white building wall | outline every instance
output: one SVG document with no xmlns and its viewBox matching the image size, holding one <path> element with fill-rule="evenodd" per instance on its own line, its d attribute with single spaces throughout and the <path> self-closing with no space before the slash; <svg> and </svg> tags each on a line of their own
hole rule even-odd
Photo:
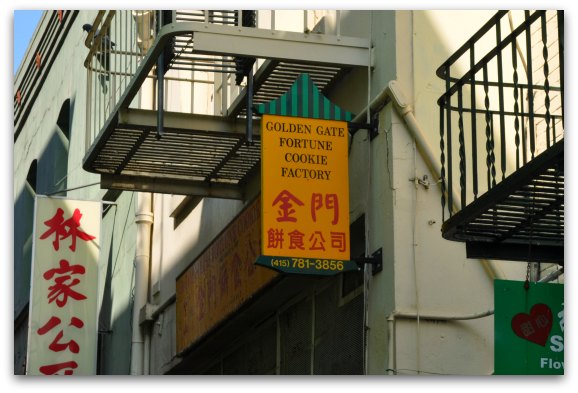
<svg viewBox="0 0 578 393">
<path fill-rule="evenodd" d="M 489 316 L 471 321 L 442 321 L 446 317 L 460 317 L 483 313 L 493 309 L 493 274 L 498 274 L 500 278 L 525 279 L 526 264 L 514 262 L 488 262 L 496 268 L 493 273 L 488 271 L 481 261 L 465 258 L 465 244 L 443 240 L 441 236 L 441 194 L 435 182 L 440 176 L 430 172 L 402 120 L 394 113 L 392 120 L 391 131 L 392 176 L 391 189 L 393 209 L 394 249 L 392 253 L 395 294 L 395 312 L 414 314 L 414 318 L 396 318 L 394 330 L 389 329 L 387 335 L 394 335 L 395 354 L 388 357 L 391 362 L 387 367 L 399 374 L 491 374 L 493 370 L 493 317 Z M 402 11 L 397 13 L 397 79 L 406 98 L 414 108 L 414 113 L 435 156 L 439 158 L 439 108 L 435 102 L 445 90 L 444 82 L 435 76 L 435 70 L 444 61 L 495 13 L 488 11 Z M 432 185 L 428 189 L 409 180 L 416 178 L 423 179 L 426 174 Z M 440 316 L 439 321 L 421 320 L 419 316 Z M 377 367 L 374 372 L 384 372 Z"/>
<path fill-rule="evenodd" d="M 493 370 L 493 316 L 466 321 L 443 321 L 445 317 L 468 316 L 493 310 L 493 278 L 520 279 L 525 277 L 526 263 L 470 260 L 465 257 L 465 244 L 445 241 L 441 235 L 441 195 L 437 181 L 440 174 L 431 174 L 406 125 L 390 103 L 379 113 L 379 135 L 370 142 L 366 131 L 359 131 L 353 138 L 350 157 L 351 220 L 366 214 L 369 255 L 379 248 L 383 249 L 384 270 L 375 276 L 367 275 L 368 359 L 368 374 L 491 374 Z M 493 15 L 493 11 L 377 11 L 370 13 L 363 11 L 343 11 L 341 20 L 351 22 L 340 27 L 342 34 L 365 36 L 371 32 L 375 67 L 370 74 L 371 98 L 375 97 L 392 79 L 397 80 L 405 97 L 409 102 L 435 157 L 439 157 L 439 108 L 436 101 L 445 90 L 444 82 L 435 75 L 436 68 L 444 61 Z M 176 324 L 174 313 L 175 280 L 242 208 L 243 202 L 204 198 L 179 225 L 175 225 L 174 210 L 183 197 L 155 194 L 150 303 L 163 307 L 151 331 L 151 374 L 166 372 L 177 360 L 174 346 Z M 333 89 L 331 99 L 346 109 L 359 113 L 367 104 L 367 70 L 355 70 Z M 276 13 L 275 26 L 279 28 L 294 29 L 282 13 Z M 427 176 L 431 185 L 428 189 L 410 180 Z M 303 14 L 296 13 L 294 21 L 297 31 L 303 27 Z M 169 97 L 180 97 L 179 87 L 171 84 Z M 328 30 L 335 28 L 332 14 L 326 18 Z M 210 112 L 214 105 L 205 97 L 206 110 Z M 424 319 L 419 316 L 440 316 L 439 320 Z M 178 98 L 185 107 L 189 105 L 188 98 Z M 211 94 L 194 91 L 195 98 Z M 259 186 L 254 185 L 249 194 L 254 196 Z M 191 95 L 189 87 L 183 87 L 184 95 Z M 393 317 L 397 312 L 412 316 Z"/>
</svg>

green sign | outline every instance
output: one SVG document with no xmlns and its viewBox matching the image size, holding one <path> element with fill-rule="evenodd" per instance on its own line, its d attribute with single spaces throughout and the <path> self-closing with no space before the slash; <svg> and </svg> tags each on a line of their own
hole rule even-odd
<svg viewBox="0 0 578 393">
<path fill-rule="evenodd" d="M 524 281 L 515 281 L 495 280 L 494 284 L 495 304 L 495 340 L 494 362 L 496 375 L 564 375 L 564 285 L 549 283 L 529 283 L 529 289 L 524 288 Z"/>
</svg>

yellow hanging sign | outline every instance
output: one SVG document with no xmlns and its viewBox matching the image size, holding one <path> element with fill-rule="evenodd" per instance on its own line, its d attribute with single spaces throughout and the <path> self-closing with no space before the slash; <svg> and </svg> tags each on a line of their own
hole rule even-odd
<svg viewBox="0 0 578 393">
<path fill-rule="evenodd" d="M 348 122 L 283 116 L 264 115 L 262 119 L 261 139 L 262 203 L 262 255 L 256 263 L 285 272 L 312 274 L 334 274 L 344 271 L 357 269 L 357 265 L 350 260 L 348 149 Z"/>
</svg>

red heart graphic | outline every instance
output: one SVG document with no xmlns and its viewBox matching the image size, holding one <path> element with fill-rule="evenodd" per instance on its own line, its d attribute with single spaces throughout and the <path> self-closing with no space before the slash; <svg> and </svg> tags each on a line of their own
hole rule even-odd
<svg viewBox="0 0 578 393">
<path fill-rule="evenodd" d="M 530 309 L 530 314 L 522 313 L 517 314 L 512 318 L 511 325 L 515 334 L 521 338 L 542 346 L 545 346 L 551 330 L 553 318 L 551 309 L 546 304 L 536 304 Z"/>
</svg>

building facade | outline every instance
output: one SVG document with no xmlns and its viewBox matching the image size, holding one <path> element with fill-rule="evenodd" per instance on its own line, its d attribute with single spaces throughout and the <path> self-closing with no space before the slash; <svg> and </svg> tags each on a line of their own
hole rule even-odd
<svg viewBox="0 0 578 393">
<path fill-rule="evenodd" d="M 494 279 L 564 282 L 558 253 L 563 251 L 563 167 L 561 204 L 542 215 L 562 224 L 551 238 L 515 244 L 518 250 L 503 254 L 466 253 L 466 245 L 451 235 L 445 222 L 494 186 L 484 189 L 452 171 L 454 167 L 486 181 L 486 166 L 476 169 L 474 151 L 497 153 L 498 184 L 561 140 L 563 157 L 563 65 L 563 13 L 472 11 L 315 10 L 171 11 L 45 11 L 14 84 L 15 141 L 14 146 L 14 265 L 15 375 L 25 371 L 34 199 L 37 194 L 103 201 L 99 286 L 98 374 L 357 374 L 492 375 L 494 368 Z M 349 252 L 359 269 L 333 275 L 289 274 L 253 264 L 262 251 L 261 121 L 265 113 L 304 116 L 290 102 L 316 117 L 334 119 L 347 111 L 349 187 Z M 485 128 L 467 139 L 475 119 L 500 118 L 499 113 L 535 114 L 520 121 L 536 130 L 522 150 L 505 137 L 486 150 Z M 544 104 L 516 110 L 518 85 L 538 87 L 532 97 Z M 492 58 L 507 47 L 507 64 L 521 64 L 506 76 Z M 539 258 L 513 257 L 527 248 L 545 253 Z M 315 108 L 312 97 L 326 100 L 328 110 Z M 516 165 L 516 150 L 529 155 Z M 502 99 L 500 85 L 513 89 Z M 299 91 L 295 81 L 311 81 Z M 515 121 L 512 114 L 503 121 L 507 126 Z M 452 122 L 455 139 L 448 141 Z"/>
</svg>

